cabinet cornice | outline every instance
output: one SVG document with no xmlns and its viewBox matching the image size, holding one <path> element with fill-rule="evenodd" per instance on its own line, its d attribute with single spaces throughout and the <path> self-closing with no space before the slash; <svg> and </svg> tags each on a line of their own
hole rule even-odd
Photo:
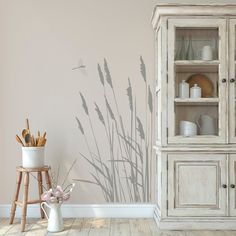
<svg viewBox="0 0 236 236">
<path fill-rule="evenodd" d="M 198 5 L 192 4 L 187 5 L 179 4 L 157 4 L 155 8 L 152 15 L 151 20 L 152 25 L 154 29 L 156 28 L 160 17 L 165 16 L 171 17 L 174 16 L 191 16 L 192 19 L 195 16 L 218 17 L 230 16 L 235 17 L 236 13 L 236 4 L 196 4 Z"/>
</svg>

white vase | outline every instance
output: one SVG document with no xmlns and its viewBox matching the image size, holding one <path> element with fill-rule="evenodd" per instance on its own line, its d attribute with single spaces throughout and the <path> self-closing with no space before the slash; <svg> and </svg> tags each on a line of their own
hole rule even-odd
<svg viewBox="0 0 236 236">
<path fill-rule="evenodd" d="M 48 226 L 47 228 L 48 232 L 59 232 L 63 231 L 64 227 L 63 225 L 63 221 L 61 211 L 61 204 L 63 203 L 51 203 L 49 204 L 45 202 L 42 202 L 41 205 L 41 207 L 43 210 L 47 219 L 48 219 Z M 45 209 L 44 210 L 44 205 L 45 205 L 50 209 L 49 216 L 47 213 Z"/>
</svg>

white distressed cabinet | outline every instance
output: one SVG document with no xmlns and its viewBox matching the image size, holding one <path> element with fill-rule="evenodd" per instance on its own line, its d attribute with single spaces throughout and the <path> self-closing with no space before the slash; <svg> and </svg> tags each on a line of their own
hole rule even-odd
<svg viewBox="0 0 236 236">
<path fill-rule="evenodd" d="M 192 5 L 158 4 L 154 10 L 152 22 L 155 32 L 156 51 L 155 106 L 155 123 L 156 143 L 154 147 L 156 151 L 155 162 L 155 177 L 156 199 L 155 219 L 160 228 L 165 229 L 236 229 L 236 98 L 236 5 L 220 4 L 216 5 L 210 4 Z M 202 96 L 197 98 L 188 97 L 182 98 L 179 91 L 179 86 L 183 79 L 191 86 L 196 83 L 201 88 Z M 191 122 L 192 126 L 197 127 L 197 132 L 189 135 L 184 135 L 180 124 L 184 121 Z"/>
</svg>

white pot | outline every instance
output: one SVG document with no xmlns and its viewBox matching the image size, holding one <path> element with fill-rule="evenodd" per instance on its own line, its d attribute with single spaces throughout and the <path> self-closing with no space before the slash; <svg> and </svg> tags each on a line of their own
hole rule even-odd
<svg viewBox="0 0 236 236">
<path fill-rule="evenodd" d="M 22 147 L 22 167 L 27 168 L 36 168 L 43 167 L 44 165 L 44 147 Z"/>
</svg>

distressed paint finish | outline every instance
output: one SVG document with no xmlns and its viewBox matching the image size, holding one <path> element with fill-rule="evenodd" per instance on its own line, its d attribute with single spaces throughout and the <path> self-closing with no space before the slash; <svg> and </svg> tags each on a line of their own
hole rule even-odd
<svg viewBox="0 0 236 236">
<path fill-rule="evenodd" d="M 213 230 L 236 229 L 235 208 L 236 204 L 235 191 L 235 178 L 236 174 L 235 161 L 236 148 L 235 127 L 235 80 L 235 61 L 234 55 L 235 47 L 236 4 L 179 4 L 169 4 L 158 4 L 153 14 L 152 23 L 155 30 L 157 50 L 156 56 L 164 66 L 156 75 L 158 81 L 162 81 L 162 87 L 157 83 L 156 93 L 161 93 L 161 98 L 166 97 L 167 107 L 165 100 L 155 102 L 160 106 L 157 111 L 163 122 L 161 128 L 168 131 L 162 134 L 162 141 L 157 137 L 156 147 L 155 172 L 158 197 L 154 217 L 158 226 L 162 229 L 180 230 L 185 229 L 202 229 Z M 174 61 L 174 53 L 175 31 L 176 27 L 185 27 L 186 32 L 192 27 L 207 28 L 217 28 L 219 33 L 219 60 L 209 62 L 197 61 Z M 192 120 L 191 114 L 184 116 L 185 109 L 194 109 L 195 105 L 204 104 L 203 112 L 208 112 L 211 116 L 214 112 L 207 108 L 211 102 L 218 104 L 219 128 L 219 136 L 202 136 L 186 138 L 176 135 L 175 126 L 175 115 L 180 120 L 185 118 Z M 212 80 L 219 80 L 219 97 L 212 100 L 193 101 L 189 100 L 183 101 L 175 97 L 176 89 L 174 82 L 176 78 L 176 67 L 185 69 L 185 72 L 180 71 L 177 78 L 178 82 L 184 76 L 188 77 L 191 73 L 207 73 Z M 203 72 L 199 69 L 193 72 L 190 67 L 200 67 L 204 64 L 209 69 Z M 182 112 L 176 112 L 175 103 L 182 104 Z M 160 49 L 160 44 L 167 48 L 164 56 Z M 166 32 L 160 43 L 159 31 Z M 205 232 L 201 235 L 211 235 L 211 232 Z M 217 68 L 218 78 L 213 74 L 217 71 L 213 68 Z M 228 235 L 227 231 L 219 235 Z M 159 69 L 159 61 L 155 64 Z M 196 235 L 193 231 L 188 235 Z M 226 84 L 221 80 L 226 78 Z"/>
</svg>

